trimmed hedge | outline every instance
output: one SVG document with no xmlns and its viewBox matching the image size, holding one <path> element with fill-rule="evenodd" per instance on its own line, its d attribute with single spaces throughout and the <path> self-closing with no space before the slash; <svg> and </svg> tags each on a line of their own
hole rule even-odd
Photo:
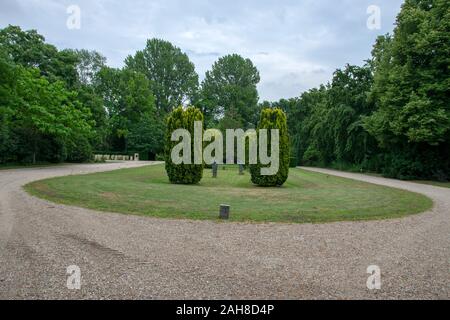
<svg viewBox="0 0 450 320">
<path fill-rule="evenodd" d="M 261 111 L 261 114 L 259 124 L 257 129 L 258 141 L 258 151 L 259 149 L 259 129 L 268 129 L 268 137 L 270 137 L 270 129 L 279 129 L 279 171 L 274 175 L 261 175 L 261 167 L 267 167 L 270 165 L 263 165 L 260 163 L 259 154 L 258 155 L 258 163 L 256 164 L 250 165 L 251 181 L 255 184 L 262 186 L 282 186 L 288 177 L 290 162 L 290 153 L 289 138 L 287 126 L 287 119 L 285 114 L 280 108 L 266 108 Z M 267 150 L 271 150 L 270 144 L 271 142 L 269 138 Z"/>
<path fill-rule="evenodd" d="M 196 184 L 202 179 L 203 171 L 203 164 L 194 164 L 194 121 L 203 121 L 203 115 L 201 111 L 194 107 L 190 107 L 185 110 L 180 106 L 172 111 L 167 120 L 165 151 L 165 168 L 168 176 L 171 183 L 182 184 Z M 182 129 L 182 128 L 186 129 L 190 132 L 191 138 L 191 160 L 192 164 L 176 164 L 172 162 L 171 153 L 172 148 L 180 142 L 176 141 L 171 141 L 172 132 L 178 129 Z"/>
</svg>

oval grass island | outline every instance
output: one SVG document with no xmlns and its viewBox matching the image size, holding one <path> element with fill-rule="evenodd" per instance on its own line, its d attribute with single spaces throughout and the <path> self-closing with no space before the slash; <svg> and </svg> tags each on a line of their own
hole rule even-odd
<svg viewBox="0 0 450 320">
<path fill-rule="evenodd" d="M 58 177 L 32 182 L 23 187 L 31 194 L 58 203 L 83 207 L 95 210 L 169 218 L 207 219 L 218 220 L 218 209 L 220 204 L 225 203 L 231 206 L 230 221 L 280 222 L 295 223 L 317 223 L 337 221 L 381 219 L 399 217 L 422 212 L 432 207 L 432 200 L 423 195 L 403 190 L 307 171 L 297 168 L 291 168 L 287 182 L 280 188 L 267 188 L 255 186 L 251 183 L 248 171 L 243 175 L 239 175 L 237 166 L 227 166 L 219 169 L 217 178 L 212 178 L 211 170 L 205 169 L 203 178 L 198 185 L 177 185 L 169 183 L 163 164 L 89 174 Z"/>
</svg>

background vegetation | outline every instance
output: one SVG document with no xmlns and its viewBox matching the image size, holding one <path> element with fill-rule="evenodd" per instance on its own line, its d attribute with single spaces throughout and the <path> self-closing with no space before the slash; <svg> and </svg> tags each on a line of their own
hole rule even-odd
<svg viewBox="0 0 450 320">
<path fill-rule="evenodd" d="M 124 67 L 120 69 L 107 67 L 105 58 L 99 53 L 83 50 L 58 50 L 34 30 L 24 31 L 13 25 L 0 30 L 0 163 L 50 161 L 89 161 L 93 150 L 128 153 L 141 152 L 141 159 L 153 159 L 164 150 L 164 133 L 167 114 L 182 104 L 192 104 L 203 110 L 206 128 L 252 128 L 257 126 L 259 110 L 264 107 L 279 107 L 285 111 L 291 140 L 291 155 L 293 164 L 328 166 L 344 169 L 380 172 L 387 176 L 405 179 L 449 180 L 450 167 L 450 105 L 449 101 L 450 17 L 449 1 L 443 0 L 406 0 L 397 19 L 394 32 L 377 38 L 372 54 L 363 66 L 347 65 L 335 71 L 330 82 L 301 94 L 298 98 L 258 103 L 257 85 L 260 79 L 258 70 L 249 59 L 233 54 L 219 58 L 200 84 L 193 64 L 182 50 L 163 40 L 150 38 L 144 48 L 126 59 Z"/>
</svg>

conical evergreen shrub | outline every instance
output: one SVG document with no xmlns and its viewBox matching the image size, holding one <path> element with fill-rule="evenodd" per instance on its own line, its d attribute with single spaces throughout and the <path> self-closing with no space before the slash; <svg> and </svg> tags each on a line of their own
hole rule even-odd
<svg viewBox="0 0 450 320">
<path fill-rule="evenodd" d="M 168 176 L 171 183 L 182 184 L 196 184 L 202 179 L 203 171 L 203 160 L 201 164 L 194 164 L 194 121 L 201 121 L 203 124 L 203 115 L 201 111 L 194 107 L 188 107 L 185 111 L 181 106 L 172 111 L 167 120 L 165 152 L 165 168 Z M 184 129 L 188 130 L 191 136 L 190 146 L 191 144 L 191 164 L 184 164 L 186 163 L 176 164 L 172 162 L 171 155 L 172 148 L 180 142 L 178 141 L 171 141 L 172 132 L 177 129 Z M 200 150 L 202 147 L 200 144 Z"/>
<path fill-rule="evenodd" d="M 261 111 L 260 121 L 257 128 L 258 144 L 258 160 L 257 164 L 250 165 L 251 181 L 255 184 L 262 186 L 282 186 L 288 177 L 290 160 L 290 153 L 289 138 L 287 124 L 287 119 L 285 113 L 280 108 L 266 108 Z M 277 173 L 273 175 L 261 175 L 261 168 L 271 166 L 261 164 L 259 153 L 260 145 L 259 140 L 260 130 L 263 129 L 267 129 L 268 141 L 267 149 L 270 153 L 271 147 L 270 129 L 279 129 L 279 169 Z"/>
</svg>

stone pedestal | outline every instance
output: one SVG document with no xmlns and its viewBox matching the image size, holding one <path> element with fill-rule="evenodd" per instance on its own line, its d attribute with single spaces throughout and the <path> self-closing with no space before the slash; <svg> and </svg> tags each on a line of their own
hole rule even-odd
<svg viewBox="0 0 450 320">
<path fill-rule="evenodd" d="M 212 165 L 212 176 L 213 178 L 217 178 L 217 174 L 218 166 L 216 162 L 214 161 Z"/>
<path fill-rule="evenodd" d="M 225 204 L 221 204 L 220 207 L 219 214 L 219 218 L 222 219 L 228 219 L 229 217 L 230 210 L 230 206 Z"/>
</svg>

